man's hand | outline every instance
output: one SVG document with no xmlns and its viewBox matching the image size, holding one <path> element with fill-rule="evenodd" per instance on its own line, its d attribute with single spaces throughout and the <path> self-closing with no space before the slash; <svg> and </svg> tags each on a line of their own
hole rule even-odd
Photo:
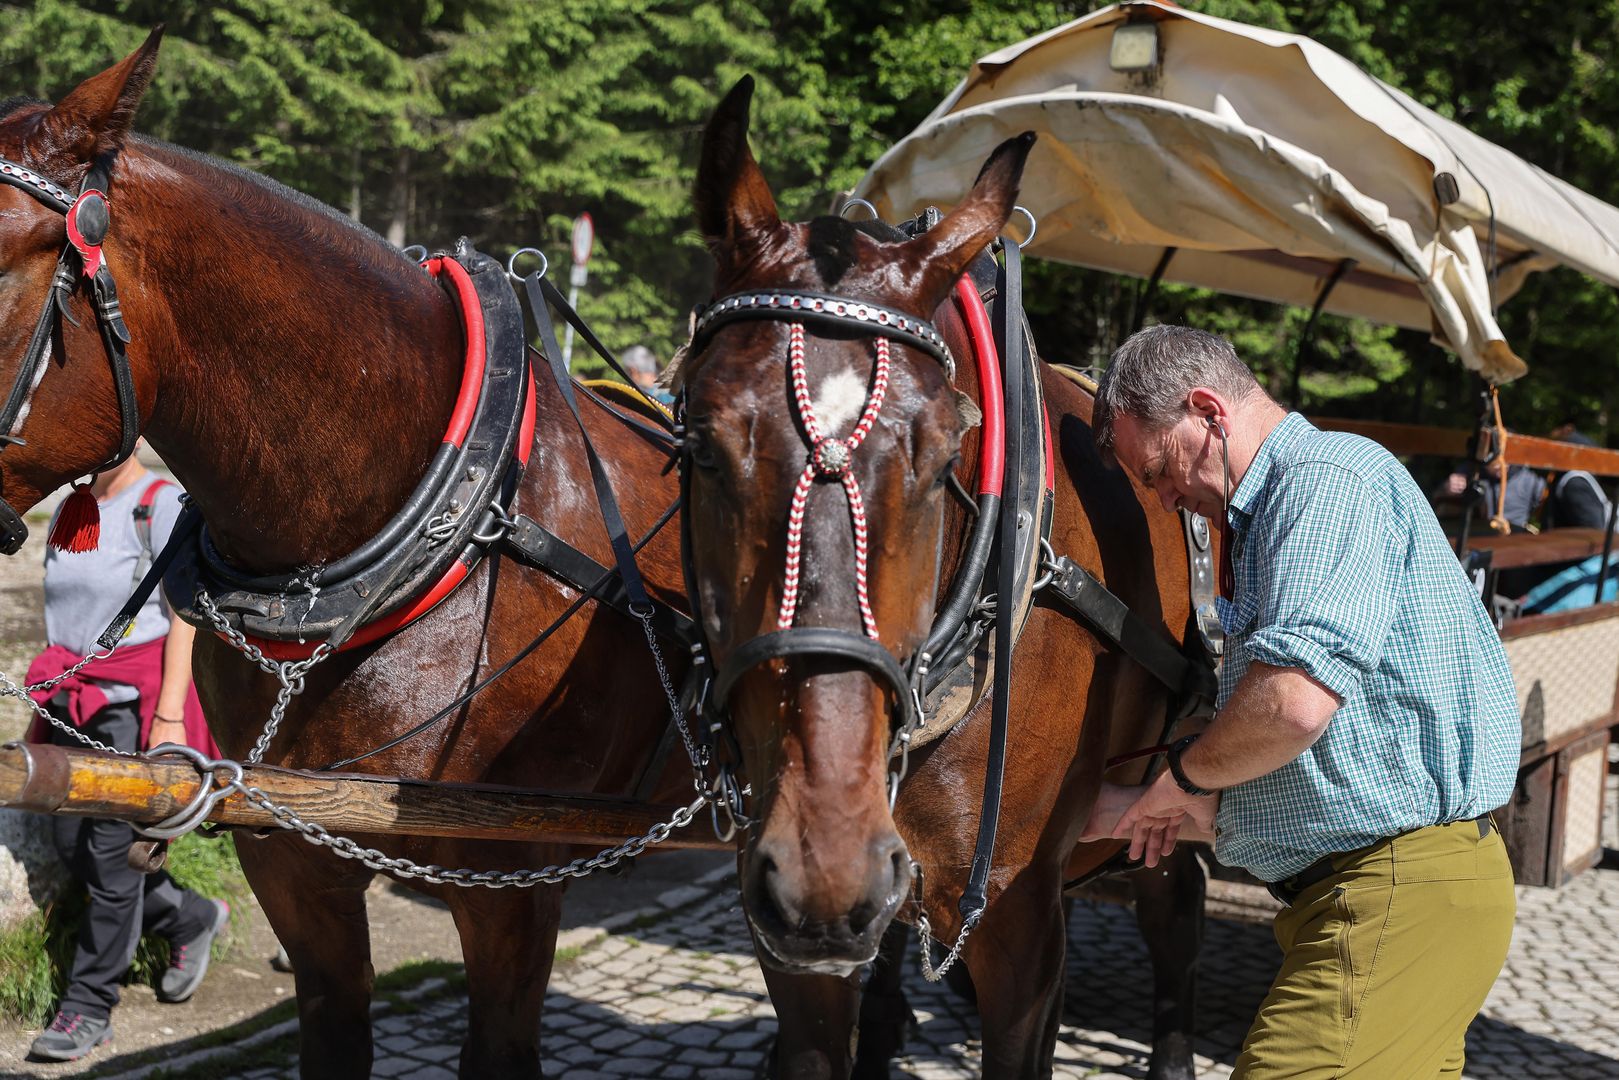
<svg viewBox="0 0 1619 1080">
<path fill-rule="evenodd" d="M 1145 788 L 1114 789 L 1114 791 L 1137 792 L 1138 796 L 1118 819 L 1111 832 L 1112 837 L 1130 840 L 1129 858 L 1143 861 L 1149 867 L 1155 867 L 1161 858 L 1171 853 L 1183 829 L 1192 839 L 1213 840 L 1214 820 L 1219 800 L 1219 795 L 1191 796 L 1178 787 L 1167 769 Z"/>
</svg>

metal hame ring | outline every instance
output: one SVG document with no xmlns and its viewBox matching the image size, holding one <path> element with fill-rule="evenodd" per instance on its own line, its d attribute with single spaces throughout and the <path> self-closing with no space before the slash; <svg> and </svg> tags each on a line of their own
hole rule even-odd
<svg viewBox="0 0 1619 1080">
<path fill-rule="evenodd" d="M 542 278 L 548 273 L 549 264 L 548 259 L 542 251 L 532 247 L 522 247 L 513 252 L 507 261 L 506 266 L 508 277 L 514 281 L 524 281 L 524 275 L 518 274 L 515 270 L 516 263 L 523 255 L 530 254 L 535 256 L 542 262 L 537 275 Z"/>
</svg>

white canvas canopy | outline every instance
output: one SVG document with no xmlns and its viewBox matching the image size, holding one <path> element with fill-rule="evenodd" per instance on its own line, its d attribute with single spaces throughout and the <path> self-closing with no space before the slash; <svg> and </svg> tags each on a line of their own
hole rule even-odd
<svg viewBox="0 0 1619 1080">
<path fill-rule="evenodd" d="M 1029 129 L 1040 134 L 1024 175 L 1021 200 L 1040 221 L 1031 254 L 1147 278 L 1172 247 L 1164 278 L 1275 302 L 1311 307 L 1335 271 L 1343 270 L 1323 310 L 1425 330 L 1494 382 L 1524 373 L 1493 317 L 1489 269 L 1496 266 L 1495 302 L 1513 295 L 1530 272 L 1561 264 L 1619 286 L 1619 211 L 1426 108 L 1309 38 L 1265 30 L 1145 0 L 1112 6 L 983 58 L 927 120 L 880 159 L 854 190 L 892 220 L 931 204 L 946 209 L 965 193 L 988 154 L 1004 139 Z M 1155 23 L 1159 63 L 1145 71 L 1121 72 L 1109 65 L 1113 34 L 1122 23 Z"/>
</svg>

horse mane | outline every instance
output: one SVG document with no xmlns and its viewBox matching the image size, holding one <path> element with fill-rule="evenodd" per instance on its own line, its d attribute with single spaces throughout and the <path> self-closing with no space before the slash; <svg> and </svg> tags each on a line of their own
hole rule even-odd
<svg viewBox="0 0 1619 1080">
<path fill-rule="evenodd" d="M 0 121 L 5 120 L 22 107 L 32 105 L 47 105 L 48 103 L 38 98 L 27 95 L 12 95 L 0 100 Z"/>
<path fill-rule="evenodd" d="M 380 260 L 388 255 L 414 266 L 401 250 L 362 222 L 311 196 L 270 177 L 225 159 L 150 136 L 134 135 L 131 141 L 143 148 L 172 154 L 184 160 L 222 174 L 237 182 L 255 188 L 279 201 L 291 204 L 325 219 L 329 223 L 347 231 L 350 239 L 359 242 L 360 247 Z"/>
<path fill-rule="evenodd" d="M 276 199 L 317 215 L 348 232 L 350 239 L 359 242 L 358 246 L 380 261 L 387 253 L 410 264 L 403 252 L 363 223 L 308 195 L 272 178 L 225 159 L 147 135 L 132 134 L 129 141 L 143 148 L 170 154 L 224 175 L 238 182 L 255 188 Z M 23 108 L 31 106 L 49 106 L 50 102 L 28 95 L 13 95 L 0 100 L 0 123 Z"/>
</svg>

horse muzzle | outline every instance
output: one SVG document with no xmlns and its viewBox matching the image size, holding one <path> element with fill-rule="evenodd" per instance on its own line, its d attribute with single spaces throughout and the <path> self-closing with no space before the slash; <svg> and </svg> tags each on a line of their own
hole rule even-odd
<svg viewBox="0 0 1619 1080">
<path fill-rule="evenodd" d="M 802 861 L 792 860 L 767 840 L 755 845 L 745 863 L 742 887 L 743 906 L 759 945 L 762 960 L 785 972 L 844 975 L 875 958 L 882 936 L 910 891 L 913 873 L 910 855 L 898 834 L 891 831 L 871 841 L 858 887 L 840 905 L 836 914 L 825 913 L 827 898 L 819 895 L 825 884 L 804 873 Z"/>
</svg>

